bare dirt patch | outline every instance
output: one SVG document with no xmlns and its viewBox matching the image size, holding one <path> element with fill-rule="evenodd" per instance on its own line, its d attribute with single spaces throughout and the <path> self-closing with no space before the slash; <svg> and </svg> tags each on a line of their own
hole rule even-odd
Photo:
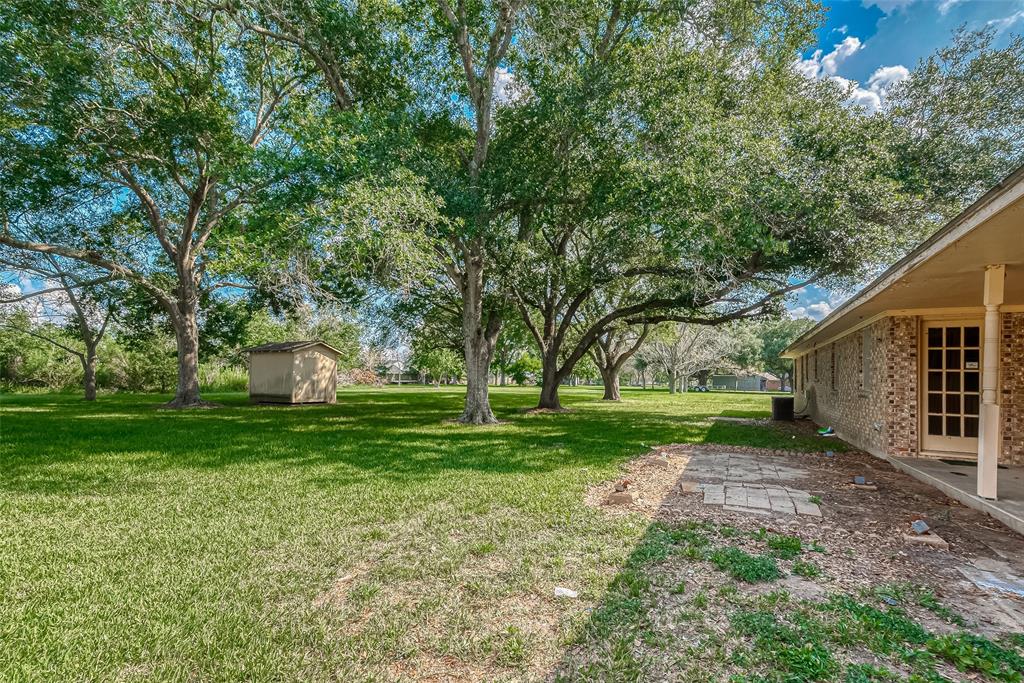
<svg viewBox="0 0 1024 683">
<path fill-rule="evenodd" d="M 888 584 L 910 582 L 930 587 L 944 603 L 975 621 L 979 633 L 1024 632 L 1024 601 L 1005 592 L 979 589 L 957 569 L 964 566 L 1002 566 L 1024 575 L 1024 539 L 993 519 L 892 468 L 889 464 L 862 452 L 811 453 L 704 444 L 662 446 L 631 462 L 622 476 L 630 481 L 633 503 L 613 506 L 607 502 L 615 482 L 606 482 L 587 491 L 587 503 L 615 515 L 640 513 L 653 521 L 672 523 L 701 522 L 738 529 L 735 546 L 756 546 L 749 533 L 760 530 L 799 537 L 805 546 L 820 549 L 811 557 L 822 573 L 815 581 L 833 591 L 857 592 Z M 694 460 L 712 454 L 722 457 L 737 453 L 750 455 L 767 464 L 777 463 L 788 472 L 800 472 L 787 483 L 808 492 L 820 505 L 822 518 L 776 513 L 752 514 L 705 503 L 699 486 L 708 476 L 705 468 L 692 475 Z M 923 518 L 949 545 L 948 552 L 904 542 L 903 536 L 917 518 Z M 877 485 L 877 491 L 856 488 L 852 483 L 857 475 Z"/>
</svg>

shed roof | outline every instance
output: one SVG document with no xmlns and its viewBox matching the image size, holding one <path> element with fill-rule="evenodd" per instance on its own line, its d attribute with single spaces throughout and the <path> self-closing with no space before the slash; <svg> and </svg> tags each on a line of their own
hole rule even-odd
<svg viewBox="0 0 1024 683">
<path fill-rule="evenodd" d="M 270 343 L 248 348 L 242 350 L 245 352 L 253 353 L 276 352 L 293 352 L 314 346 L 322 346 L 337 354 L 342 353 L 337 349 L 324 342 L 316 340 L 307 340 L 305 341 L 291 341 Z"/>
<path fill-rule="evenodd" d="M 795 358 L 846 333 L 852 328 L 886 314 L 920 309 L 981 307 L 984 267 L 991 264 L 1004 264 L 1006 268 L 1005 295 L 1006 304 L 1024 302 L 1024 166 L 1015 171 L 899 261 L 788 346 L 781 357 Z"/>
</svg>

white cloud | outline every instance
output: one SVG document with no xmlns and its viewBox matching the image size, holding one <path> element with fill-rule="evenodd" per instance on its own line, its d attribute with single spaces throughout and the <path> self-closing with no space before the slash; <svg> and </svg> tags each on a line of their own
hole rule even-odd
<svg viewBox="0 0 1024 683">
<path fill-rule="evenodd" d="M 883 96 L 887 94 L 891 86 L 899 82 L 907 79 L 910 75 L 909 69 L 902 65 L 881 67 L 874 72 L 868 80 L 868 89 L 879 93 Z"/>
<path fill-rule="evenodd" d="M 820 71 L 820 66 L 821 50 L 816 50 L 811 58 L 803 60 L 798 59 L 794 65 L 796 71 L 806 78 L 811 79 L 818 78 Z"/>
<path fill-rule="evenodd" d="M 832 52 L 824 54 L 818 49 L 809 59 L 798 59 L 794 65 L 795 70 L 804 77 L 810 79 L 830 79 L 848 92 L 851 103 L 866 109 L 868 113 L 873 113 L 881 108 L 892 85 L 909 77 L 909 70 L 901 65 L 885 66 L 878 69 L 868 78 L 867 87 L 861 86 L 858 82 L 835 75 L 843 61 L 863 48 L 863 44 L 856 36 L 849 36 L 840 43 L 835 45 Z"/>
<path fill-rule="evenodd" d="M 820 320 L 826 316 L 832 311 L 832 306 L 827 302 L 823 301 L 817 303 L 811 304 L 807 306 L 807 312 L 809 316 L 816 320 Z"/>
<path fill-rule="evenodd" d="M 845 36 L 848 32 L 848 25 L 844 25 L 842 26 L 831 29 L 833 33 L 838 33 Z"/>
<path fill-rule="evenodd" d="M 833 51 L 824 56 L 821 61 L 821 69 L 824 74 L 831 75 L 836 74 L 840 65 L 847 59 L 863 48 L 861 41 L 856 36 L 848 36 L 840 43 L 835 45 Z"/>
<path fill-rule="evenodd" d="M 940 0 L 938 7 L 940 14 L 944 15 L 948 13 L 951 8 L 964 0 Z"/>
<path fill-rule="evenodd" d="M 503 67 L 499 67 L 495 73 L 495 89 L 494 100 L 496 104 L 501 104 L 505 105 L 514 102 L 520 101 L 528 95 L 529 89 L 514 73 Z"/>
<path fill-rule="evenodd" d="M 810 318 L 814 320 L 820 320 L 829 314 L 833 309 L 831 305 L 825 301 L 809 304 L 805 306 L 798 306 L 789 310 L 790 316 L 794 319 Z"/>
<path fill-rule="evenodd" d="M 831 76 L 835 75 L 843 62 L 863 48 L 863 44 L 856 36 L 847 36 L 843 41 L 833 46 L 833 50 L 826 54 L 820 49 L 815 51 L 809 59 L 798 60 L 795 66 L 798 72 L 808 78 Z"/>
<path fill-rule="evenodd" d="M 1001 19 L 996 19 L 988 21 L 986 25 L 996 28 L 997 32 L 1001 33 L 1010 28 L 1018 22 L 1024 19 L 1024 9 Z"/>
<path fill-rule="evenodd" d="M 891 14 L 913 3 L 916 0 L 863 0 L 862 5 L 866 7 L 876 6 L 886 14 Z"/>
</svg>

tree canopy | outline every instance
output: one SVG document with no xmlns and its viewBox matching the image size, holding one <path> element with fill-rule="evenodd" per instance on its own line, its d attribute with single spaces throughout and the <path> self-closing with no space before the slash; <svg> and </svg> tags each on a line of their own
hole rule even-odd
<svg viewBox="0 0 1024 683">
<path fill-rule="evenodd" d="M 64 276 L 75 297 L 95 301 L 93 288 L 117 282 L 127 311 L 146 333 L 163 324 L 174 335 L 178 362 L 175 406 L 199 405 L 199 357 L 233 348 L 248 328 L 243 319 L 375 306 L 424 360 L 460 355 L 467 386 L 463 422 L 492 423 L 487 387 L 492 371 L 524 377 L 539 363 L 542 408 L 559 408 L 558 387 L 580 364 L 593 362 L 608 386 L 658 324 L 722 325 L 750 318 L 776 320 L 761 329 L 763 364 L 795 327 L 778 321 L 788 296 L 803 286 L 849 287 L 898 257 L 929 230 L 1024 160 L 1024 41 L 1018 37 L 996 50 L 993 31 L 961 32 L 891 91 L 887 106 L 872 115 L 852 105 L 835 82 L 805 78 L 794 63 L 823 17 L 812 0 L 610 1 L 439 0 L 406 3 L 209 0 L 15 0 L 0 9 L 0 215 L 0 262 L 53 282 Z M 352 345 L 357 333 L 322 321 L 318 332 Z"/>
</svg>

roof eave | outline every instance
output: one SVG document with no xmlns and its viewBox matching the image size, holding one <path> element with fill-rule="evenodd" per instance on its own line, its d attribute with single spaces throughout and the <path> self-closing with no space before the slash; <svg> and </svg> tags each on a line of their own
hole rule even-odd
<svg viewBox="0 0 1024 683">
<path fill-rule="evenodd" d="M 1024 187 L 1024 165 L 1013 172 L 939 229 L 912 251 L 890 267 L 855 295 L 832 311 L 817 324 L 788 345 L 780 354 L 781 358 L 793 359 L 802 354 L 798 349 L 810 339 L 833 324 L 850 310 L 864 303 L 889 287 L 894 282 L 977 227 L 981 222 L 972 225 L 970 219 L 1017 186 Z"/>
</svg>

